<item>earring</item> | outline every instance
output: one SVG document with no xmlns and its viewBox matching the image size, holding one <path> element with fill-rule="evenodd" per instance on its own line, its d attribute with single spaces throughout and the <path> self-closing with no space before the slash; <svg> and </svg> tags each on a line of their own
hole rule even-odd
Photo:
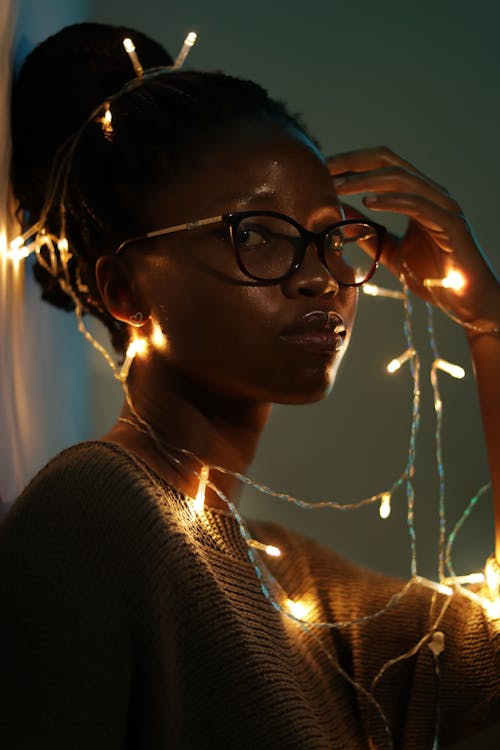
<svg viewBox="0 0 500 750">
<path fill-rule="evenodd" d="M 141 313 L 140 311 L 133 314 L 129 317 L 129 319 L 132 325 L 139 325 L 143 322 L 143 318 L 142 311 Z"/>
</svg>

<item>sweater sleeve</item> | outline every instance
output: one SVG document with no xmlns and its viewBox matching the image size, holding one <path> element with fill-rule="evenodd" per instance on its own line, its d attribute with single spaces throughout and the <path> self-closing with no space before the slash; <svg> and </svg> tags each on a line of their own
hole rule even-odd
<svg viewBox="0 0 500 750">
<path fill-rule="evenodd" d="M 447 746 L 500 719 L 500 621 L 489 621 L 481 607 L 458 592 L 450 597 L 434 592 L 425 586 L 412 583 L 401 598 L 379 616 L 349 626 L 330 629 L 326 642 L 340 665 L 362 689 L 371 693 L 387 718 L 395 748 L 415 749 L 430 748 L 437 727 L 441 743 Z M 261 524 L 257 532 L 259 540 L 277 545 L 284 551 L 273 572 L 286 590 L 317 604 L 311 610 L 312 620 L 342 623 L 351 623 L 384 610 L 394 596 L 405 590 L 406 582 L 364 569 L 344 559 L 313 541 L 270 524 Z M 354 689 L 353 695 L 358 704 L 360 717 L 373 748 L 387 748 L 386 732 L 377 709 L 360 690 Z M 444 634 L 443 649 L 436 662 L 429 645 L 433 628 Z"/>
<path fill-rule="evenodd" d="M 131 679 L 133 577 L 130 564 L 130 542 L 119 506 L 119 477 L 107 477 L 112 485 L 100 484 L 91 462 L 82 461 L 79 467 L 68 470 L 60 460 L 55 468 L 46 468 L 32 482 L 15 503 L 0 526 L 0 646 L 2 655 L 0 673 L 0 747 L 35 750 L 111 750 L 123 747 Z"/>
</svg>

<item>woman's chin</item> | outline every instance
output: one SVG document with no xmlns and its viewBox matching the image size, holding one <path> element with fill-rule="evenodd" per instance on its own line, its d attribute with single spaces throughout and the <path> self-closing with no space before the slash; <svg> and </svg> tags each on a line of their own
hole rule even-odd
<svg viewBox="0 0 500 750">
<path fill-rule="evenodd" d="M 326 398 L 330 393 L 333 387 L 336 375 L 340 361 L 334 361 L 320 368 L 316 367 L 300 374 L 296 373 L 282 390 L 281 394 L 273 399 L 274 403 L 302 405 L 318 402 Z"/>
</svg>

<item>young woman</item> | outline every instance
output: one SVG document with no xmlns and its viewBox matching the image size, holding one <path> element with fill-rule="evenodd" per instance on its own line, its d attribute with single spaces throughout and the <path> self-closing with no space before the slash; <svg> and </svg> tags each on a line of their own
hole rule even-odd
<svg viewBox="0 0 500 750">
<path fill-rule="evenodd" d="M 406 584 L 361 569 L 306 538 L 269 523 L 247 522 L 253 540 L 278 546 L 282 555 L 265 560 L 245 538 L 235 509 L 241 487 L 235 473 L 246 474 L 273 403 L 310 403 L 328 395 L 354 325 L 357 292 L 379 258 L 420 296 L 430 298 L 423 279 L 440 277 L 449 263 L 465 277 L 463 292 L 437 291 L 433 297 L 465 325 L 474 361 L 492 467 L 498 464 L 499 285 L 468 230 L 462 211 L 446 190 L 387 148 L 364 150 L 325 160 L 306 127 L 256 85 L 220 74 L 167 71 L 135 79 L 121 42 L 131 36 L 144 69 L 172 64 L 162 47 L 134 30 L 85 23 L 62 30 L 31 53 L 20 74 L 13 101 L 13 180 L 16 196 L 31 225 L 43 218 L 45 231 L 68 240 L 69 257 L 60 243 L 55 270 L 45 248 L 35 269 L 46 300 L 67 309 L 80 308 L 105 322 L 117 351 L 124 355 L 131 340 L 147 342 L 127 374 L 127 396 L 120 419 L 103 438 L 64 450 L 38 474 L 15 503 L 0 530 L 0 638 L 4 651 L 0 673 L 0 746 L 8 748 L 301 748 L 431 748 L 436 734 L 450 742 L 500 717 L 499 630 L 482 608 L 463 595 L 444 596 L 414 582 Z M 369 191 L 366 206 L 403 213 L 412 219 L 403 239 L 392 237 L 379 224 L 341 203 L 340 196 Z M 367 251 L 364 270 L 349 263 L 352 239 Z M 210 469 L 203 512 L 192 506 L 203 480 L 202 466 Z M 33 118 L 41 101 L 51 118 Z M 72 161 L 63 174 L 60 167 L 71 150 Z"/>
</svg>

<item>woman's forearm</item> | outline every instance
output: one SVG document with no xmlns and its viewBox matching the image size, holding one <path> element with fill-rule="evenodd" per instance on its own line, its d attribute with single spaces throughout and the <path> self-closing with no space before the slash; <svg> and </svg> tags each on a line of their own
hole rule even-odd
<svg viewBox="0 0 500 750">
<path fill-rule="evenodd" d="M 479 398 L 491 476 L 494 503 L 495 525 L 495 552 L 497 561 L 500 561 L 500 336 L 493 334 L 478 334 L 470 331 L 467 335 L 471 351 Z"/>
</svg>

